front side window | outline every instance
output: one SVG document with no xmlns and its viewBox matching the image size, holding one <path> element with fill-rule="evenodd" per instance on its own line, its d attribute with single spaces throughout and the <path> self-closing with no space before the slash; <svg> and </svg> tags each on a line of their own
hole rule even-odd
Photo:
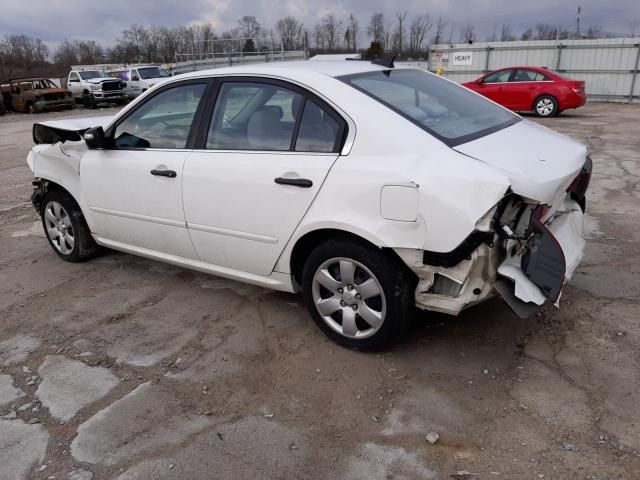
<svg viewBox="0 0 640 480">
<path fill-rule="evenodd" d="M 501 83 L 508 82 L 512 72 L 512 70 L 504 70 L 502 71 L 495 72 L 489 75 L 484 78 L 483 83 Z"/>
<path fill-rule="evenodd" d="M 189 84 L 174 87 L 160 92 L 147 100 L 121 123 L 117 125 L 114 134 L 115 146 L 121 148 L 150 148 L 185 149 L 195 113 L 205 90 L 206 84 Z"/>
<path fill-rule="evenodd" d="M 388 107 L 450 146 L 458 145 L 489 134 L 520 121 L 519 117 L 476 94 L 435 75 L 416 69 L 394 69 L 396 70 L 377 71 L 345 76 L 338 78 Z"/>
<path fill-rule="evenodd" d="M 265 83 L 243 82 L 224 82 L 220 87 L 212 117 L 207 142 L 207 149 L 250 150 L 266 150 L 283 151 L 290 150 L 297 116 L 297 109 L 302 103 L 302 95 L 282 87 Z"/>
<path fill-rule="evenodd" d="M 77 81 L 79 80 L 78 76 L 75 72 L 70 74 L 70 80 L 73 81 Z"/>
</svg>

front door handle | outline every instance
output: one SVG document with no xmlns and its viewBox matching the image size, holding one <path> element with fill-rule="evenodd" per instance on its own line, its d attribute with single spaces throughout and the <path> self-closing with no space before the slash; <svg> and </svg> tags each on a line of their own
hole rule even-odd
<svg viewBox="0 0 640 480">
<path fill-rule="evenodd" d="M 150 171 L 151 174 L 157 176 L 162 176 L 170 178 L 174 178 L 178 175 L 175 171 L 171 170 L 162 170 L 154 169 Z"/>
<path fill-rule="evenodd" d="M 313 182 L 311 180 L 302 178 L 290 178 L 278 177 L 274 180 L 276 184 L 285 185 L 289 185 L 296 186 L 302 188 L 309 188 L 313 186 Z"/>
</svg>

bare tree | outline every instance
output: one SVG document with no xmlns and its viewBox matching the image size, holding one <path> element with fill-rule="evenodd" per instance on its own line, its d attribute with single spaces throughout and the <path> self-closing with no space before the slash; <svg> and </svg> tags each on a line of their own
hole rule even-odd
<svg viewBox="0 0 640 480">
<path fill-rule="evenodd" d="M 511 26 L 503 23 L 501 27 L 500 40 L 503 41 L 512 41 L 516 39 L 516 38 L 513 33 Z"/>
<path fill-rule="evenodd" d="M 475 30 L 475 26 L 471 24 L 466 24 L 461 28 L 460 33 L 460 40 L 464 43 L 473 43 L 476 38 Z"/>
<path fill-rule="evenodd" d="M 394 43 L 397 51 L 402 53 L 405 34 L 405 23 L 407 15 L 407 11 L 396 11 L 396 17 L 397 25 L 394 34 Z"/>
<path fill-rule="evenodd" d="M 244 38 L 257 38 L 261 31 L 261 25 L 254 16 L 245 15 L 238 20 L 238 27 L 240 36 Z"/>
<path fill-rule="evenodd" d="M 277 21 L 276 26 L 277 31 L 282 40 L 285 50 L 293 50 L 299 47 L 302 42 L 303 24 L 294 17 L 292 16 L 287 16 Z"/>
<path fill-rule="evenodd" d="M 133 24 L 130 28 L 122 32 L 122 39 L 119 40 L 128 53 L 127 57 L 127 61 L 130 62 L 134 61 L 140 64 L 142 51 L 141 46 L 147 33 L 145 27 L 135 24 Z"/>
<path fill-rule="evenodd" d="M 326 41 L 326 46 L 328 50 L 334 50 L 338 45 L 338 39 L 339 41 L 342 26 L 342 22 L 336 19 L 336 18 L 333 14 L 329 14 L 322 18 L 321 28 L 324 34 Z"/>
<path fill-rule="evenodd" d="M 426 36 L 433 26 L 433 22 L 429 14 L 423 14 L 425 15 L 420 15 L 414 18 L 409 29 L 410 51 L 415 52 L 420 51 Z"/>
<path fill-rule="evenodd" d="M 367 34 L 371 37 L 373 42 L 382 43 L 385 37 L 384 16 L 382 12 L 372 14 L 367 30 Z"/>
<path fill-rule="evenodd" d="M 77 47 L 75 44 L 67 39 L 64 39 L 58 46 L 54 52 L 53 57 L 54 61 L 59 64 L 67 68 L 75 64 L 79 64 L 79 57 Z"/>
<path fill-rule="evenodd" d="M 353 50 L 354 52 L 357 51 L 357 46 L 359 34 L 359 23 L 356 17 L 351 13 L 347 22 L 347 28 L 345 32 L 345 40 L 347 47 Z"/>
<path fill-rule="evenodd" d="M 533 32 L 531 28 L 529 28 L 524 32 L 523 32 L 520 38 L 520 39 L 524 41 L 528 41 L 532 39 L 533 35 Z"/>
<path fill-rule="evenodd" d="M 434 44 L 438 44 L 442 43 L 442 40 L 444 35 L 444 31 L 447 25 L 447 23 L 445 19 L 441 16 L 439 16 L 435 24 L 435 27 Z"/>
<path fill-rule="evenodd" d="M 325 50 L 325 33 L 323 30 L 322 26 L 320 24 L 316 24 L 314 28 L 313 35 L 316 50 L 317 49 Z"/>
</svg>

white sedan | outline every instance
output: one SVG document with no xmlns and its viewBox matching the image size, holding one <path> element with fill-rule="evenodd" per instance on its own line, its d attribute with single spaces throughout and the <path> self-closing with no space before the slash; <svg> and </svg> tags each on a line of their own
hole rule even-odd
<svg viewBox="0 0 640 480">
<path fill-rule="evenodd" d="M 33 125 L 35 143 L 27 161 L 36 178 L 33 200 L 52 248 L 65 261 L 81 261 L 93 257 L 101 246 L 285 292 L 302 292 L 312 318 L 327 335 L 340 344 L 356 348 L 380 348 L 399 336 L 417 308 L 453 314 L 498 294 L 523 317 L 545 302 L 556 303 L 584 253 L 583 214 L 592 165 L 583 144 L 526 120 L 460 86 L 419 69 L 394 67 L 392 62 L 340 61 L 274 63 L 202 71 L 171 78 L 148 91 L 113 117 L 52 121 Z"/>
</svg>

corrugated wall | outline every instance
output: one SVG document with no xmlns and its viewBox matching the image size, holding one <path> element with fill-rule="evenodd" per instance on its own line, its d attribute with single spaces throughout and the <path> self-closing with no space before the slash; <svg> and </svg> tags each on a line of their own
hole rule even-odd
<svg viewBox="0 0 640 480">
<path fill-rule="evenodd" d="M 586 81 L 586 90 L 590 100 L 597 100 L 627 102 L 640 102 L 640 76 L 638 72 L 640 55 L 640 38 L 620 38 L 616 39 L 496 42 L 431 46 L 428 63 L 413 63 L 434 72 L 442 65 L 446 77 L 458 82 L 463 82 L 472 80 L 489 71 L 510 66 L 530 66 L 547 67 L 569 78 Z M 471 51 L 471 62 L 467 65 L 454 65 L 453 55 Z"/>
</svg>

